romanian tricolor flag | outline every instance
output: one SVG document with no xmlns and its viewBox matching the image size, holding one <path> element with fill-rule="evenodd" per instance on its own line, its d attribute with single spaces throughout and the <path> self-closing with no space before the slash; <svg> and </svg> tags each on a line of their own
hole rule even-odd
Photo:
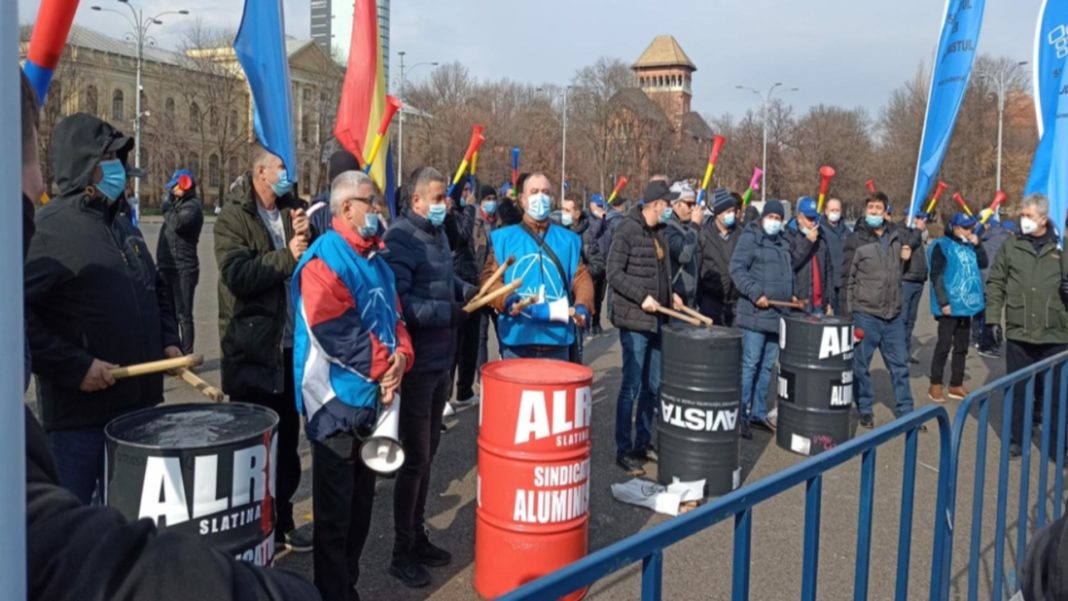
<svg viewBox="0 0 1068 601">
<path fill-rule="evenodd" d="M 356 0 L 355 5 L 349 57 L 338 110 L 334 133 L 341 145 L 358 159 L 361 165 L 366 165 L 369 159 L 374 162 L 369 174 L 383 192 L 392 195 L 392 190 L 386 190 L 386 161 L 380 158 L 376 160 L 371 155 L 380 124 L 387 110 L 386 83 L 375 0 Z"/>
</svg>

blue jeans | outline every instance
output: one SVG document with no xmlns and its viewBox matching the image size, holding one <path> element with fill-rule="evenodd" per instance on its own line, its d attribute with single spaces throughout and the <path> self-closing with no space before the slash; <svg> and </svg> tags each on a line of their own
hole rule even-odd
<svg viewBox="0 0 1068 601">
<path fill-rule="evenodd" d="M 555 359 L 563 361 L 570 361 L 570 346 L 554 346 L 544 347 L 522 346 L 501 346 L 501 359 L 531 358 L 535 359 L 540 358 Z"/>
<path fill-rule="evenodd" d="M 104 470 L 105 438 L 102 426 L 90 428 L 51 431 L 46 434 L 55 459 L 60 485 L 70 491 L 84 504 L 89 505 L 93 500 L 95 492 L 99 501 L 102 501 L 102 490 Z"/>
<path fill-rule="evenodd" d="M 911 345 L 912 337 L 919 310 L 919 306 L 924 287 L 924 282 L 902 281 L 902 311 L 905 315 L 905 321 L 906 335 L 905 339 L 906 353 L 907 357 L 911 356 Z"/>
<path fill-rule="evenodd" d="M 855 312 L 853 315 L 855 328 L 864 331 L 864 336 L 860 343 L 855 346 L 854 363 L 854 390 L 859 413 L 865 415 L 871 415 L 874 397 L 870 373 L 870 365 L 876 349 L 880 350 L 891 377 L 891 381 L 896 399 L 895 415 L 899 417 L 913 411 L 914 403 L 909 383 L 908 358 L 905 341 L 905 319 L 902 312 L 888 321 L 871 315 Z"/>
<path fill-rule="evenodd" d="M 779 342 L 777 334 L 754 331 L 743 328 L 742 387 L 742 407 L 748 419 L 752 421 L 767 419 L 768 413 L 766 402 L 772 370 L 779 354 Z"/>
<path fill-rule="evenodd" d="M 622 352 L 622 370 L 621 385 L 617 401 L 615 438 L 617 447 L 617 456 L 622 456 L 651 445 L 652 425 L 659 393 L 661 370 L 661 334 L 619 329 Z M 637 402 L 637 415 L 632 419 L 635 399 Z M 634 436 L 632 440 L 632 421 Z"/>
</svg>

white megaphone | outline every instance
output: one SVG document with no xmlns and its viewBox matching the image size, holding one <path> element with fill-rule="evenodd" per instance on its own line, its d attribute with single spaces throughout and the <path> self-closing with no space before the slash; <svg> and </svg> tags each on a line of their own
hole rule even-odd
<svg viewBox="0 0 1068 601">
<path fill-rule="evenodd" d="M 360 444 L 360 458 L 366 466 L 376 472 L 383 474 L 391 474 L 395 472 L 403 465 L 405 458 L 404 450 L 398 438 L 399 414 L 400 395 L 395 393 L 391 403 L 382 407 L 372 434 Z"/>
<path fill-rule="evenodd" d="M 568 323 L 570 320 L 570 306 L 567 298 L 564 297 L 550 302 L 549 303 L 550 322 Z"/>
</svg>

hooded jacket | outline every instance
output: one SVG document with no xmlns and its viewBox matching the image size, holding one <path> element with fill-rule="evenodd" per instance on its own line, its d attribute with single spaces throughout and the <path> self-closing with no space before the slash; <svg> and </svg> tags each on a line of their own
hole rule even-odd
<svg viewBox="0 0 1068 601">
<path fill-rule="evenodd" d="M 651 227 L 646 224 L 640 207 L 636 207 L 619 221 L 619 225 L 613 233 L 613 241 L 607 263 L 607 282 L 614 294 L 610 307 L 611 322 L 618 328 L 651 333 L 656 333 L 661 322 L 660 315 L 648 313 L 641 308 L 641 303 L 649 295 L 666 307 L 671 307 L 672 291 L 670 282 L 671 264 L 670 253 L 660 225 Z"/>
<path fill-rule="evenodd" d="M 124 152 L 131 140 L 104 122 L 87 114 L 75 114 L 56 125 L 51 158 L 60 194 L 36 214 L 36 232 L 30 244 L 25 271 L 25 297 L 33 371 L 37 374 L 44 426 L 49 430 L 96 427 L 130 411 L 160 403 L 164 399 L 162 374 L 123 379 L 105 390 L 86 394 L 79 387 L 94 358 L 122 366 L 162 359 L 164 347 L 180 345 L 172 301 L 164 294 L 156 267 L 140 232 L 117 211 L 117 202 L 110 202 L 91 189 L 94 170 L 104 152 Z"/>
<path fill-rule="evenodd" d="M 699 229 L 691 222 L 683 223 L 673 211 L 670 218 L 665 222 L 664 235 L 669 245 L 673 270 L 671 275 L 673 291 L 678 294 L 685 304 L 690 307 L 696 307 L 701 254 L 699 246 Z"/>
<path fill-rule="evenodd" d="M 844 248 L 843 269 L 844 277 L 841 306 L 843 315 L 848 316 L 857 311 L 886 320 L 892 319 L 900 313 L 902 304 L 902 293 L 901 286 L 903 267 L 901 259 L 901 249 L 904 243 L 902 229 L 886 222 L 882 238 L 861 217 L 857 222 L 853 235 L 848 239 Z"/>
<path fill-rule="evenodd" d="M 171 269 L 183 271 L 199 271 L 199 263 L 197 248 L 204 221 L 202 206 L 195 185 L 180 198 L 171 193 L 161 206 L 164 220 L 157 246 L 156 259 L 159 269 Z"/>
</svg>

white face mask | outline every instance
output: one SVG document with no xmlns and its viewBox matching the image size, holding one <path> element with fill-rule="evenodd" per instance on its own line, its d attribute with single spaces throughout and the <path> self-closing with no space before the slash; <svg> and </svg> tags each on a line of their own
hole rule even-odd
<svg viewBox="0 0 1068 601">
<path fill-rule="evenodd" d="M 1035 221 L 1027 217 L 1022 217 L 1020 220 L 1020 226 L 1021 232 L 1025 235 L 1030 235 L 1037 231 L 1038 227 L 1038 223 Z"/>
<path fill-rule="evenodd" d="M 829 212 L 828 211 L 827 216 L 828 220 L 832 223 L 838 223 L 841 218 L 841 212 L 837 211 Z"/>
</svg>

